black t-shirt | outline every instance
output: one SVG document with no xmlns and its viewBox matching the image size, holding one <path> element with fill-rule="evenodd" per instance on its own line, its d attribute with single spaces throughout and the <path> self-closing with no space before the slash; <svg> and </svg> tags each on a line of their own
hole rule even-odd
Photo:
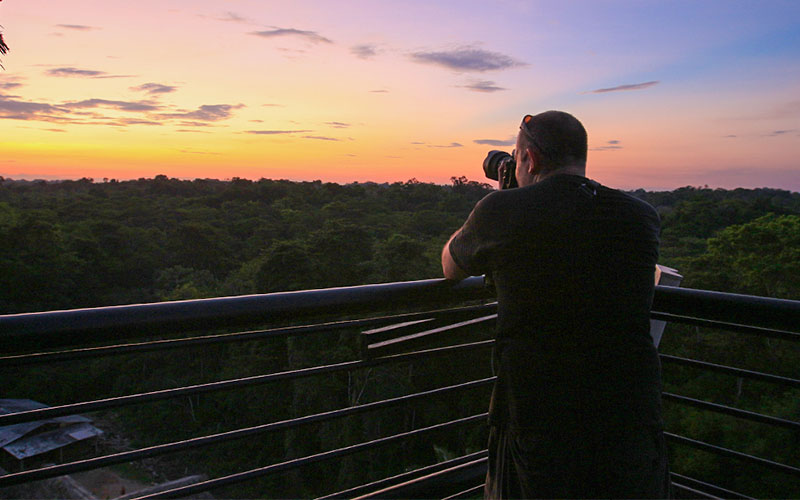
<svg viewBox="0 0 800 500">
<path fill-rule="evenodd" d="M 595 413 L 605 419 L 637 420 L 660 425 L 660 363 L 649 333 L 649 315 L 654 289 L 654 272 L 658 254 L 659 217 L 649 204 L 580 176 L 557 174 L 534 185 L 491 193 L 479 202 L 450 244 L 450 252 L 456 264 L 471 275 L 488 274 L 494 279 L 498 299 L 497 347 L 498 375 L 490 409 L 490 421 L 516 427 L 545 427 L 568 412 Z"/>
</svg>

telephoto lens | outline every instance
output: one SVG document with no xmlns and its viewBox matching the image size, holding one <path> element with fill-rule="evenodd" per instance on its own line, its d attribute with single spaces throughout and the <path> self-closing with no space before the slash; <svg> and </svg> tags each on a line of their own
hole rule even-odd
<svg viewBox="0 0 800 500">
<path fill-rule="evenodd" d="M 494 180 L 500 181 L 500 189 L 508 189 L 518 187 L 515 175 L 516 165 L 515 161 L 511 154 L 498 150 L 490 150 L 487 156 L 483 163 L 483 169 L 487 178 Z M 499 175 L 500 167 L 505 167 L 503 178 L 499 180 Z"/>
</svg>

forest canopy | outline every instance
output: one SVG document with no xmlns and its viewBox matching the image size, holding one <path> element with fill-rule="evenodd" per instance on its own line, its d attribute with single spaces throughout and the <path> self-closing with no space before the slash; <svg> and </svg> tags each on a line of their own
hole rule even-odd
<svg viewBox="0 0 800 500">
<path fill-rule="evenodd" d="M 90 179 L 57 182 L 0 180 L 0 313 L 7 313 L 268 292 L 440 277 L 439 254 L 443 242 L 462 223 L 476 202 L 492 189 L 486 184 L 455 177 L 449 186 L 410 181 L 394 184 L 299 182 L 280 180 L 180 180 L 160 175 L 153 179 L 95 182 Z M 686 187 L 666 192 L 632 192 L 656 207 L 662 218 L 661 264 L 676 267 L 685 277 L 684 286 L 798 299 L 800 216 L 800 194 L 776 189 L 744 189 L 728 190 Z"/>
</svg>

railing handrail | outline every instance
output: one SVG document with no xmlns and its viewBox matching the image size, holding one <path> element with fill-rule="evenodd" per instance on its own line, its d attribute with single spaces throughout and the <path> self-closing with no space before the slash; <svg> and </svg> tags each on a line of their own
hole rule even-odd
<svg viewBox="0 0 800 500">
<path fill-rule="evenodd" d="M 680 316 L 697 317 L 732 324 L 749 325 L 790 332 L 800 332 L 800 325 L 797 320 L 800 315 L 800 300 L 794 300 L 765 297 L 732 293 L 657 285 L 652 310 Z"/>
<path fill-rule="evenodd" d="M 89 308 L 0 315 L 0 343 L 37 337 L 56 337 L 79 332 L 127 332 L 148 335 L 152 333 L 144 330 L 154 328 L 203 329 L 222 324 L 228 325 L 285 319 L 292 314 L 323 314 L 327 312 L 356 312 L 393 302 L 401 303 L 407 307 L 475 298 L 490 297 L 482 277 L 471 277 L 457 283 L 443 279 L 435 279 L 296 291 Z M 796 319 L 800 313 L 800 300 L 793 300 L 657 285 L 652 310 L 737 324 L 748 324 L 788 331 L 800 331 Z"/>
<path fill-rule="evenodd" d="M 81 342 L 117 337 L 124 333 L 127 337 L 150 336 L 154 329 L 189 330 L 205 330 L 217 326 L 231 326 L 249 323 L 283 321 L 293 315 L 305 315 L 332 313 L 343 314 L 361 312 L 396 303 L 408 308 L 491 296 L 485 287 L 483 277 L 472 277 L 456 283 L 441 278 L 413 281 L 296 291 L 151 303 L 14 314 L 0 316 L 0 347 L 11 344 L 16 349 L 27 341 L 45 342 L 49 346 L 72 344 L 65 336 L 78 333 L 91 335 L 82 337 Z"/>
</svg>

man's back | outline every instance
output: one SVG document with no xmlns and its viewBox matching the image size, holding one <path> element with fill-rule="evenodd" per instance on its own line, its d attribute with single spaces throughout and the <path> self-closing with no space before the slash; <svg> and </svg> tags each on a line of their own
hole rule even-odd
<svg viewBox="0 0 800 500">
<path fill-rule="evenodd" d="M 581 176 L 556 175 L 531 186 L 493 193 L 480 202 L 451 246 L 451 253 L 464 270 L 490 272 L 497 290 L 499 306 L 497 355 L 500 371 L 491 418 L 515 427 L 547 427 L 551 419 L 561 417 L 566 411 L 615 412 L 657 424 L 660 404 L 660 373 L 658 359 L 649 334 L 649 314 L 658 244 L 658 217 L 652 207 L 628 195 L 596 184 Z"/>
</svg>

